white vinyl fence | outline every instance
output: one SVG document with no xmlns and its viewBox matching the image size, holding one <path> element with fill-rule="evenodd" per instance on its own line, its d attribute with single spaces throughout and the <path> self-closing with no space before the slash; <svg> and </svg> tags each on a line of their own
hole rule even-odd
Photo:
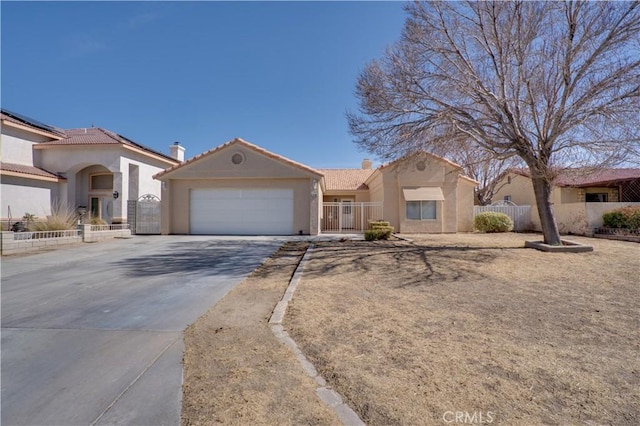
<svg viewBox="0 0 640 426">
<path fill-rule="evenodd" d="M 531 218 L 531 206 L 474 206 L 474 217 L 480 213 L 489 211 L 490 212 L 498 212 L 503 213 L 510 217 L 514 224 L 514 231 L 526 231 L 532 229 Z"/>
<path fill-rule="evenodd" d="M 368 229 L 369 223 L 371 221 L 383 219 L 383 207 L 381 202 L 357 202 L 344 201 L 342 202 L 323 202 L 321 224 L 321 232 L 328 233 L 361 233 Z"/>
</svg>

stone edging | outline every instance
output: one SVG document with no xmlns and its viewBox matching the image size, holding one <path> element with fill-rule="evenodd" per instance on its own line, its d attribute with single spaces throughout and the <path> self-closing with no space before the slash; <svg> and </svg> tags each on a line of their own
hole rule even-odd
<svg viewBox="0 0 640 426">
<path fill-rule="evenodd" d="M 311 244 L 298 265 L 291 279 L 288 287 L 280 302 L 276 306 L 269 321 L 270 327 L 275 337 L 291 349 L 301 365 L 306 374 L 312 378 L 319 385 L 316 389 L 316 394 L 328 407 L 334 411 L 337 416 L 345 425 L 354 426 L 364 426 L 365 424 L 353 410 L 348 405 L 344 403 L 342 397 L 326 383 L 325 379 L 319 375 L 316 369 L 311 362 L 309 362 L 296 343 L 284 329 L 282 323 L 289 301 L 291 301 L 294 293 L 302 277 L 304 267 L 313 249 L 313 244 Z"/>
</svg>

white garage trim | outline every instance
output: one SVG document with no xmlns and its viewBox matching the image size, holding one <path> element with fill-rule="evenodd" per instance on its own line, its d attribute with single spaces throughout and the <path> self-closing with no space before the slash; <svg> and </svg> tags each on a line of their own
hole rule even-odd
<svg viewBox="0 0 640 426">
<path fill-rule="evenodd" d="M 293 218 L 294 214 L 293 209 L 294 189 L 253 189 L 203 188 L 190 190 L 190 234 L 213 235 L 290 235 L 294 233 Z"/>
</svg>

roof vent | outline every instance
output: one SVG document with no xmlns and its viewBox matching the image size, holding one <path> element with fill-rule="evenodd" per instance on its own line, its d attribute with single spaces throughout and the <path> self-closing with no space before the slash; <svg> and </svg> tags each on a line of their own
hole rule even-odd
<svg viewBox="0 0 640 426">
<path fill-rule="evenodd" d="M 184 159 L 185 148 L 179 144 L 181 143 L 177 141 L 170 146 L 170 156 L 174 159 L 181 162 L 185 160 Z"/>
<path fill-rule="evenodd" d="M 367 170 L 372 168 L 372 162 L 370 159 L 366 158 L 362 161 L 362 169 L 366 169 Z"/>
</svg>

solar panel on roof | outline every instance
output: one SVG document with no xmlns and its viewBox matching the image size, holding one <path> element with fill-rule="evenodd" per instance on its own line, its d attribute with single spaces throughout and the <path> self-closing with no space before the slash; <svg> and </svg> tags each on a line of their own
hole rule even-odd
<svg viewBox="0 0 640 426">
<path fill-rule="evenodd" d="M 37 120 L 23 115 L 18 113 L 12 112 L 3 108 L 1 112 L 15 119 L 35 127 L 41 128 L 41 129 L 55 133 L 59 133 L 59 131 L 54 127 L 43 123 Z"/>
</svg>

